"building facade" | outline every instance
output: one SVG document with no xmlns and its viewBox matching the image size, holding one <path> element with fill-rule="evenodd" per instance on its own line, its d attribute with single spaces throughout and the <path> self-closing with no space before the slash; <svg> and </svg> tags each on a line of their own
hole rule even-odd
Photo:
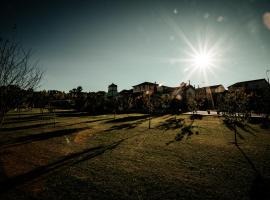
<svg viewBox="0 0 270 200">
<path fill-rule="evenodd" d="M 113 97 L 117 96 L 118 92 L 117 91 L 117 84 L 116 86 L 113 82 L 112 84 L 108 86 L 108 91 L 107 96 L 109 97 Z"/>
<path fill-rule="evenodd" d="M 149 93 L 151 94 L 157 91 L 158 84 L 149 82 L 143 82 L 143 83 L 133 86 L 133 93 Z"/>
</svg>

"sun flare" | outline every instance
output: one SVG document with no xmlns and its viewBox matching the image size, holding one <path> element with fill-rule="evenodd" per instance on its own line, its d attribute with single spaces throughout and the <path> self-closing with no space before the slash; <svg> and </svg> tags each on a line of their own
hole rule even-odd
<svg viewBox="0 0 270 200">
<path fill-rule="evenodd" d="M 211 55 L 208 54 L 210 53 L 206 53 L 202 52 L 204 53 L 198 53 L 193 56 L 192 57 L 192 65 L 196 67 L 204 69 L 212 66 L 213 64 L 213 59 Z"/>
</svg>

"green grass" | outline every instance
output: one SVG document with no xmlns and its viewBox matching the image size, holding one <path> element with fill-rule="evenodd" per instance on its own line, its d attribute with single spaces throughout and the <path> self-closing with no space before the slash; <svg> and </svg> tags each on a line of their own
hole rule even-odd
<svg viewBox="0 0 270 200">
<path fill-rule="evenodd" d="M 260 199 L 269 194 L 270 162 L 270 129 L 261 129 L 259 124 L 248 124 L 245 129 L 238 128 L 238 137 L 239 147 L 235 146 L 233 132 L 224 125 L 223 118 L 208 116 L 200 120 L 190 120 L 188 115 L 180 115 L 176 116 L 168 115 L 152 117 L 151 122 L 151 129 L 148 129 L 148 116 L 140 114 L 123 114 L 117 115 L 115 120 L 113 115 L 88 116 L 83 113 L 79 115 L 71 112 L 58 111 L 55 118 L 47 113 L 41 115 L 38 110 L 19 114 L 15 112 L 9 114 L 1 130 L 0 139 L 0 178 L 1 184 L 0 199 Z"/>
</svg>

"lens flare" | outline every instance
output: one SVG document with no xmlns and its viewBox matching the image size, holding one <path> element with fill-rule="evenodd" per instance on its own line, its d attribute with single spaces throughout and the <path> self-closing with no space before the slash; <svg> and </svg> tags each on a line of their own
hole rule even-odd
<svg viewBox="0 0 270 200">
<path fill-rule="evenodd" d="M 206 28 L 205 29 L 201 28 L 197 30 L 191 34 L 187 34 L 187 30 L 185 30 L 181 23 L 182 22 L 177 22 L 169 16 L 164 15 L 164 19 L 165 23 L 169 26 L 174 33 L 177 40 L 181 41 L 181 47 L 179 47 L 180 53 L 176 57 L 172 57 L 167 59 L 170 64 L 174 65 L 178 65 L 182 68 L 185 75 L 185 80 L 190 80 L 190 78 L 196 78 L 203 82 L 207 84 L 211 81 L 221 79 L 218 76 L 218 72 L 226 70 L 223 66 L 224 66 L 224 62 L 228 62 L 224 54 L 231 49 L 231 45 L 228 40 L 228 36 L 224 35 L 218 35 L 210 30 Z M 220 19 L 221 22 L 221 16 Z"/>
<path fill-rule="evenodd" d="M 212 64 L 213 66 L 213 60 L 212 56 L 207 53 L 202 52 L 202 53 L 195 54 L 192 59 L 192 64 L 195 68 L 196 67 L 200 68 L 205 69 L 211 66 Z"/>
</svg>

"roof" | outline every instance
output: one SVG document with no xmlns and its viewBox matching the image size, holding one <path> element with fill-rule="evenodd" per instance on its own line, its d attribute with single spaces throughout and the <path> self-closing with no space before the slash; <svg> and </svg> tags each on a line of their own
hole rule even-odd
<svg viewBox="0 0 270 200">
<path fill-rule="evenodd" d="M 200 89 L 206 88 L 215 89 L 221 86 L 224 87 L 223 85 L 219 84 L 218 85 L 206 86 L 207 87 L 197 88 Z"/>
<path fill-rule="evenodd" d="M 109 87 L 114 86 L 115 88 L 116 85 L 116 87 L 118 86 L 113 83 L 110 85 L 109 86 Z"/>
<path fill-rule="evenodd" d="M 247 85 L 248 84 L 252 84 L 260 82 L 264 82 L 268 84 L 268 82 L 264 79 L 255 79 L 257 80 L 244 81 L 235 83 L 235 84 L 229 86 L 228 88 L 231 87 L 243 87 Z"/>
<path fill-rule="evenodd" d="M 149 82 L 145 82 L 141 83 L 137 85 L 131 86 L 134 87 L 144 85 L 154 85 L 158 86 L 158 84 Z"/>
</svg>

